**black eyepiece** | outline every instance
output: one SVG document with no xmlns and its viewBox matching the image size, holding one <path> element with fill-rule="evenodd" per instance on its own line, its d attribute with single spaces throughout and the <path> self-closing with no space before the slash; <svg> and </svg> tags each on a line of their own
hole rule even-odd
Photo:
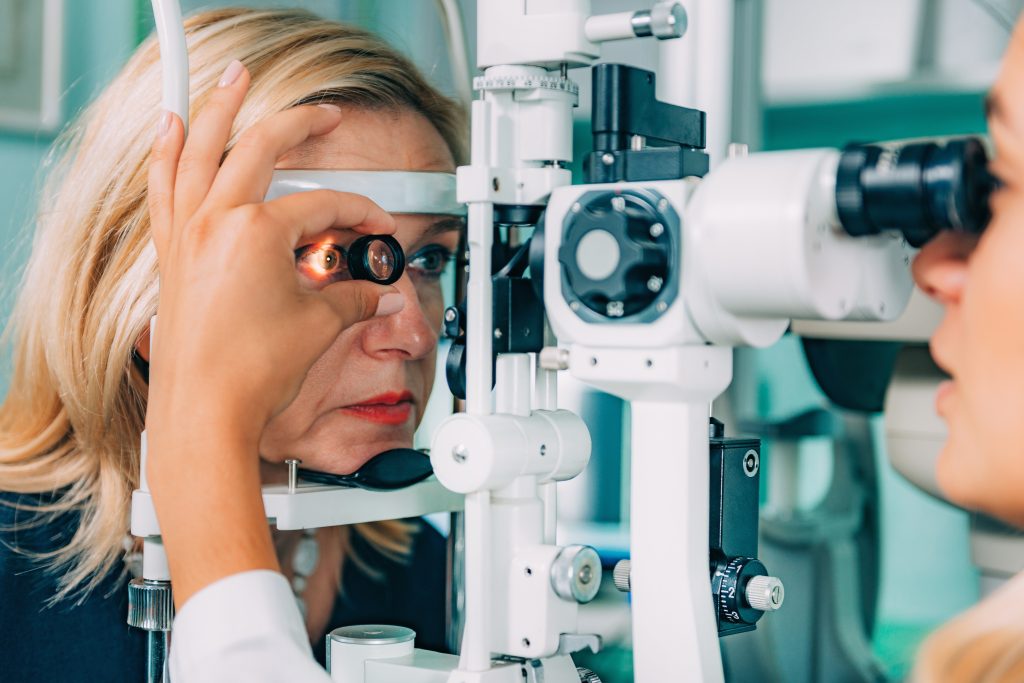
<svg viewBox="0 0 1024 683">
<path fill-rule="evenodd" d="M 979 138 L 969 137 L 938 142 L 850 145 L 841 154 L 836 183 L 836 198 L 839 217 L 844 229 L 852 236 L 874 235 L 884 231 L 899 231 L 913 247 L 920 247 L 941 231 L 952 230 L 977 234 L 984 230 L 990 219 L 989 197 L 998 184 L 988 170 L 988 158 L 984 144 Z"/>
<path fill-rule="evenodd" d="M 347 262 L 352 278 L 368 280 L 381 284 L 392 284 L 401 277 L 405 266 L 405 255 L 398 241 L 389 235 L 365 235 L 354 241 L 348 249 Z"/>
</svg>

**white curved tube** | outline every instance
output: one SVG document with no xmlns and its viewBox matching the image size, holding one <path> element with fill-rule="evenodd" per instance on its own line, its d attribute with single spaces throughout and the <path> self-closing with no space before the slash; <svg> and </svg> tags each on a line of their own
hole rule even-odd
<svg viewBox="0 0 1024 683">
<path fill-rule="evenodd" d="M 187 135 L 189 119 L 189 62 L 183 22 L 179 0 L 152 0 L 152 5 L 159 44 L 162 75 L 163 94 L 162 105 L 165 110 L 175 113 L 181 118 Z"/>
</svg>

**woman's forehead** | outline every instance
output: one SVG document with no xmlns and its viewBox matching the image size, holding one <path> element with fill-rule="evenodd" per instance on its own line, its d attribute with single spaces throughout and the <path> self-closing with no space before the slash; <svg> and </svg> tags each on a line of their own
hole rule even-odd
<svg viewBox="0 0 1024 683">
<path fill-rule="evenodd" d="M 325 135 L 309 139 L 285 155 L 278 163 L 278 168 L 307 169 L 415 170 L 454 172 L 455 166 L 451 151 L 439 132 L 422 114 L 409 110 L 370 110 L 343 106 L 343 117 L 338 127 Z"/>
</svg>

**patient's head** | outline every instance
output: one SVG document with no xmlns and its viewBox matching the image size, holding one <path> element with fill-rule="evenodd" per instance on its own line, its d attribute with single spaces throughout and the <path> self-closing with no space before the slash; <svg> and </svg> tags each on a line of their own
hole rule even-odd
<svg viewBox="0 0 1024 683">
<path fill-rule="evenodd" d="M 14 367 L 8 397 L 0 411 L 0 491 L 66 490 L 59 506 L 83 509 L 82 525 L 56 563 L 69 562 L 65 586 L 82 585 L 116 561 L 124 534 L 130 493 L 138 484 L 138 441 L 144 423 L 146 384 L 129 357 L 145 334 L 157 303 L 157 262 L 149 234 L 146 195 L 148 157 L 161 112 L 161 77 L 157 45 L 152 37 L 58 142 L 41 201 L 32 253 L 13 317 Z M 373 35 L 301 12 L 228 9 L 202 13 L 187 20 L 192 116 L 203 108 L 226 65 L 240 59 L 251 73 L 251 85 L 232 132 L 229 148 L 246 128 L 271 114 L 305 102 L 332 102 L 341 106 L 346 118 L 336 130 L 295 150 L 278 165 L 293 168 L 385 169 L 452 171 L 464 154 L 464 120 L 459 106 L 433 89 L 409 61 Z M 458 224 L 426 216 L 398 216 L 398 237 L 410 260 L 408 272 L 395 286 L 408 299 L 400 314 L 363 323 L 344 332 L 313 367 L 295 403 L 272 422 L 260 446 L 269 461 L 298 456 L 311 468 L 349 472 L 378 450 L 409 444 L 431 388 L 442 309 L 438 274 L 458 243 Z M 329 236 L 343 245 L 352 237 L 339 231 Z M 231 339 L 224 339 L 224 354 L 230 354 Z"/>
<path fill-rule="evenodd" d="M 924 248 L 914 263 L 915 277 L 922 288 L 945 307 L 946 314 L 930 345 L 934 359 L 953 379 L 940 389 L 935 406 L 949 428 L 949 436 L 938 461 L 938 484 L 954 502 L 1024 524 L 1024 460 L 1021 455 L 1024 436 L 1024 228 L 1024 22 L 1016 30 L 989 99 L 989 129 L 995 150 L 991 170 L 1005 185 L 992 196 L 992 222 L 980 238 L 959 234 L 945 233 Z"/>
<path fill-rule="evenodd" d="M 440 275 L 458 247 L 462 221 L 448 217 L 420 215 L 396 215 L 396 236 L 406 254 L 409 265 L 396 287 L 408 300 L 400 313 L 359 323 L 343 332 L 309 372 L 296 400 L 269 424 L 261 442 L 261 453 L 267 460 L 282 461 L 289 457 L 301 458 L 304 467 L 340 473 L 352 472 L 374 455 L 386 449 L 411 446 L 413 432 L 419 422 L 433 383 L 437 342 L 442 319 L 443 305 Z M 435 127 L 421 114 L 408 109 L 387 112 L 347 106 L 343 111 L 343 123 L 330 134 L 308 142 L 281 161 L 280 166 L 292 168 L 393 169 L 454 172 L 453 154 Z M 338 234 L 336 241 L 343 245 L 355 236 Z"/>
</svg>

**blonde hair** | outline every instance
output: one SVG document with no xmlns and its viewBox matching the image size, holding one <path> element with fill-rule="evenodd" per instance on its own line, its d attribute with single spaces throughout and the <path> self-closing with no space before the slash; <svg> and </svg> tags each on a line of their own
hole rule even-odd
<svg viewBox="0 0 1024 683">
<path fill-rule="evenodd" d="M 42 513 L 78 512 L 80 521 L 68 543 L 46 556 L 49 568 L 62 571 L 59 599 L 82 588 L 82 596 L 118 564 L 128 526 L 131 493 L 139 481 L 139 437 L 144 424 L 147 385 L 129 359 L 157 306 L 157 262 L 150 236 L 146 202 L 147 168 L 152 138 L 160 115 L 160 73 L 156 40 L 147 40 L 103 93 L 60 138 L 48 158 L 51 173 L 42 193 L 32 250 L 8 330 L 13 347 L 13 368 L 9 392 L 0 409 L 0 490 L 18 493 L 57 492 L 46 503 L 32 508 Z M 224 68 L 233 59 L 242 60 L 252 75 L 251 87 L 233 129 L 229 148 L 245 129 L 266 116 L 302 103 L 327 101 L 373 109 L 419 111 L 444 138 L 458 164 L 465 158 L 465 122 L 461 107 L 431 87 L 412 63 L 374 35 L 299 11 L 262 11 L 226 9 L 197 14 L 185 22 L 191 66 L 191 115 L 201 111 Z M 363 535 L 387 555 L 406 554 L 412 541 L 408 525 L 382 522 L 362 527 Z"/>
<path fill-rule="evenodd" d="M 1024 618 L 1019 607 L 1024 604 L 1024 572 L 1014 577 L 983 601 L 954 619 L 930 636 L 921 647 L 911 680 L 915 683 L 1017 683 L 1024 680 Z"/>
</svg>

